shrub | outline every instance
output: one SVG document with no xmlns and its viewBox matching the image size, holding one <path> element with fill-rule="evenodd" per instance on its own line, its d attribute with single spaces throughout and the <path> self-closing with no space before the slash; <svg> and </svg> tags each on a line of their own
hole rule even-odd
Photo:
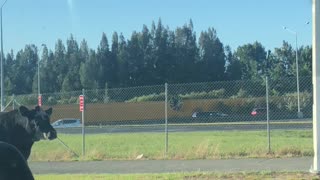
<svg viewBox="0 0 320 180">
<path fill-rule="evenodd" d="M 31 95 L 19 96 L 18 95 L 17 100 L 18 102 L 23 105 L 33 105 L 38 104 L 38 95 L 34 94 Z"/>
<path fill-rule="evenodd" d="M 178 95 L 182 100 L 195 99 L 208 99 L 221 98 L 225 97 L 225 89 L 221 89 L 217 90 L 213 90 L 208 92 L 202 91 L 204 92 L 193 92 L 185 94 L 184 95 L 180 94 Z M 156 93 L 142 96 L 135 97 L 126 101 L 127 102 L 137 102 L 154 101 L 163 101 L 165 98 L 165 93 L 155 94 Z"/>
<path fill-rule="evenodd" d="M 179 95 L 181 98 L 185 100 L 190 99 L 208 99 L 219 98 L 223 98 L 225 95 L 225 89 L 221 89 L 217 90 L 213 90 L 208 92 L 202 91 L 204 92 L 193 92 L 182 95 Z"/>
<path fill-rule="evenodd" d="M 77 104 L 78 102 L 78 97 L 71 97 L 68 101 L 69 104 Z"/>
<path fill-rule="evenodd" d="M 92 98 L 94 99 L 90 99 L 88 102 L 92 103 L 96 103 L 100 102 L 98 98 Z"/>
<path fill-rule="evenodd" d="M 175 111 L 179 111 L 182 107 L 183 103 L 181 97 L 178 95 L 173 95 L 175 96 L 171 96 L 169 99 L 169 103 L 172 110 L 173 109 Z"/>
<path fill-rule="evenodd" d="M 69 99 L 61 99 L 56 102 L 59 104 L 69 104 L 68 101 L 69 103 Z"/>
<path fill-rule="evenodd" d="M 165 95 L 164 93 L 156 94 L 155 93 L 153 94 L 143 96 L 135 97 L 131 99 L 126 101 L 127 102 L 138 102 L 153 101 L 163 101 L 165 99 Z"/>
<path fill-rule="evenodd" d="M 298 97 L 297 93 L 288 93 L 284 95 L 283 99 L 286 109 L 290 111 L 296 111 L 298 107 L 298 103 L 297 99 Z M 306 92 L 301 92 L 300 95 L 300 108 L 303 109 L 304 109 L 311 106 L 312 108 L 312 95 L 310 93 Z"/>
<path fill-rule="evenodd" d="M 239 98 L 244 98 L 249 97 L 248 92 L 245 90 L 241 88 L 242 89 L 239 89 L 238 93 L 235 95 L 230 97 L 234 99 Z"/>
<path fill-rule="evenodd" d="M 49 96 L 47 102 L 48 105 L 56 105 L 57 103 L 57 102 L 56 98 L 55 98 L 51 96 Z"/>
</svg>

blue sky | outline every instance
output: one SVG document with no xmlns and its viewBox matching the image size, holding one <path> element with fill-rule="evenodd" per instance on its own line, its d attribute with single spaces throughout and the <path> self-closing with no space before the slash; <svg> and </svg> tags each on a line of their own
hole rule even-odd
<svg viewBox="0 0 320 180">
<path fill-rule="evenodd" d="M 160 17 L 163 24 L 167 26 L 172 30 L 182 26 L 192 18 L 194 27 L 198 38 L 201 31 L 207 30 L 210 27 L 215 28 L 220 39 L 224 45 L 230 45 L 234 51 L 238 46 L 257 41 L 262 43 L 266 49 L 273 49 L 282 45 L 282 41 L 285 40 L 292 44 L 296 43 L 294 35 L 283 29 L 283 25 L 298 32 L 298 45 L 311 45 L 312 37 L 312 31 L 311 24 L 305 25 L 307 21 L 311 22 L 312 14 L 311 8 L 312 4 L 312 0 L 163 0 L 159 1 L 151 0 L 8 0 L 3 9 L 3 23 L 4 51 L 7 52 L 12 49 L 16 52 L 21 49 L 27 44 L 35 44 L 39 47 L 43 43 L 53 50 L 57 39 L 62 39 L 65 43 L 71 32 L 79 43 L 82 39 L 86 39 L 90 48 L 96 49 L 102 36 L 102 32 L 106 32 L 110 45 L 113 32 L 123 33 L 127 40 L 130 38 L 132 31 L 141 31 L 143 24 L 147 25 L 150 29 L 152 21 L 157 22 Z M 2 4 L 5 0 L 0 0 Z"/>
</svg>

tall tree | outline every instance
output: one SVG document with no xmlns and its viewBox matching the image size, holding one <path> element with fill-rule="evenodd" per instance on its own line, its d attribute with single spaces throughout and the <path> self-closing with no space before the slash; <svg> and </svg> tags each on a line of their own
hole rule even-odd
<svg viewBox="0 0 320 180">
<path fill-rule="evenodd" d="M 117 67 L 116 63 L 116 59 L 112 58 L 107 37 L 105 33 L 103 33 L 102 36 L 97 52 L 97 58 L 100 65 L 100 67 L 98 71 L 98 82 L 99 88 L 106 88 L 104 87 L 106 83 L 111 87 L 115 85 L 116 81 L 116 67 Z"/>
<path fill-rule="evenodd" d="M 128 60 L 129 79 L 129 86 L 138 86 L 142 84 L 143 82 L 143 71 L 142 73 L 143 67 L 143 53 L 141 47 L 140 49 L 139 40 L 139 34 L 135 32 L 134 31 L 129 42 L 128 40 L 128 48 L 127 46 L 128 57 L 127 62 Z"/>
<path fill-rule="evenodd" d="M 312 48 L 310 46 L 307 46 L 299 48 L 298 55 L 299 53 L 299 75 L 302 76 L 311 76 L 312 74 Z"/>
<path fill-rule="evenodd" d="M 119 86 L 122 87 L 128 87 L 130 78 L 129 76 L 128 57 L 127 47 L 127 43 L 123 35 L 121 34 L 120 33 L 119 40 L 119 49 L 117 57 L 118 57 L 118 62 L 119 66 L 117 75 L 118 75 L 119 82 Z"/>
<path fill-rule="evenodd" d="M 69 70 L 68 63 L 66 57 L 66 49 L 61 39 L 58 39 L 58 40 L 55 45 L 54 59 L 52 72 L 53 71 L 55 72 L 57 76 L 56 79 L 56 83 L 58 87 L 55 88 L 59 91 L 63 90 L 62 89 L 62 85 L 65 77 Z"/>
<path fill-rule="evenodd" d="M 114 32 L 112 36 L 112 40 L 111 55 L 111 62 L 115 62 L 114 71 L 112 74 L 112 80 L 113 78 L 112 86 L 115 87 L 119 87 L 119 78 L 117 72 L 118 74 L 119 64 L 119 59 L 118 55 L 119 51 L 119 37 L 117 32 Z M 106 89 L 109 88 L 108 85 L 108 83 L 106 83 L 105 87 Z"/>
<path fill-rule="evenodd" d="M 68 73 L 65 77 L 62 84 L 62 92 L 69 92 L 74 91 L 76 90 L 72 87 L 73 81 L 72 83 L 72 78 L 70 73 Z"/>
<path fill-rule="evenodd" d="M 291 77 L 295 75 L 295 69 L 294 71 L 295 64 L 294 66 L 295 58 L 295 53 L 292 47 L 288 42 L 284 41 L 282 47 L 278 48 L 275 48 L 274 55 L 274 66 L 271 71 L 271 77 L 276 80 L 277 80 L 284 77 Z"/>
<path fill-rule="evenodd" d="M 62 87 L 60 86 L 57 83 L 56 79 L 58 76 L 57 72 L 55 71 L 54 62 L 54 55 L 52 51 L 49 52 L 47 47 L 45 46 L 43 49 L 40 64 L 40 79 L 41 93 L 50 93 L 59 91 L 61 90 L 57 87 Z"/>
<path fill-rule="evenodd" d="M 68 40 L 67 38 L 67 47 L 66 58 L 68 62 L 69 68 L 67 75 L 67 77 L 64 77 L 69 79 L 71 83 L 70 86 L 73 91 L 81 90 L 82 89 L 79 75 L 80 63 L 81 65 L 82 60 L 80 57 L 79 47 L 77 42 L 74 38 L 72 34 Z M 84 43 L 86 43 L 85 40 Z"/>
<path fill-rule="evenodd" d="M 226 78 L 229 80 L 240 80 L 242 76 L 241 65 L 240 61 L 236 58 L 234 56 L 231 50 L 230 46 L 226 46 L 225 49 L 226 59 L 227 63 L 226 74 Z"/>
<path fill-rule="evenodd" d="M 160 18 L 156 29 L 156 31 L 155 36 L 153 40 L 154 42 L 154 77 L 155 79 L 154 83 L 157 84 L 163 84 L 167 82 L 170 82 L 172 69 L 173 67 L 172 65 L 176 63 L 172 60 L 175 54 L 170 48 L 174 48 L 174 42 L 175 38 L 173 37 L 174 33 L 170 31 L 168 27 L 165 28 L 162 24 L 161 20 Z"/>
<path fill-rule="evenodd" d="M 153 53 L 153 49 L 152 45 L 153 41 L 152 42 L 152 37 L 149 30 L 146 25 L 143 25 L 142 31 L 139 36 L 139 42 L 142 55 L 142 67 L 141 74 L 142 72 L 141 79 L 142 85 L 150 85 L 154 83 L 154 79 L 151 75 L 154 71 L 154 63 L 153 59 L 154 59 Z"/>
<path fill-rule="evenodd" d="M 208 81 L 219 81 L 223 80 L 225 72 L 225 56 L 224 49 L 223 45 L 217 36 L 216 31 L 215 29 L 209 27 L 208 31 L 202 32 L 201 32 L 199 40 L 200 56 L 200 61 L 203 65 L 202 67 L 203 71 L 201 72 L 205 72 L 203 77 L 202 78 L 203 80 Z"/>
<path fill-rule="evenodd" d="M 15 62 L 14 57 L 15 59 L 14 54 L 12 49 L 11 52 L 12 53 L 8 53 L 5 59 L 4 68 L 4 78 L 5 94 L 12 94 L 14 89 L 13 82 L 13 78 L 15 73 L 16 73 L 14 69 L 13 70 Z"/>
<path fill-rule="evenodd" d="M 15 63 L 13 64 L 12 71 L 13 69 L 12 74 L 8 77 L 10 77 L 10 83 L 7 79 L 8 84 L 11 84 L 12 89 L 12 93 L 17 94 L 24 94 L 31 93 L 33 89 L 33 79 L 36 73 L 37 62 L 38 60 L 36 52 L 37 51 L 35 45 L 26 45 L 24 49 L 17 52 Z"/>
<path fill-rule="evenodd" d="M 169 31 L 168 41 L 166 55 L 167 63 L 165 66 L 167 69 L 167 75 L 165 81 L 165 82 L 170 83 L 174 83 L 175 81 L 175 74 L 177 70 L 177 62 L 175 59 L 176 46 L 175 39 L 175 35 L 174 31 Z"/>
<path fill-rule="evenodd" d="M 19 69 L 20 69 L 24 72 L 20 72 L 23 76 L 25 79 L 25 81 L 19 83 L 23 83 L 24 88 L 23 91 L 28 93 L 35 92 L 33 93 L 37 92 L 37 85 L 34 80 L 37 76 L 37 64 L 39 60 L 37 53 L 37 47 L 33 44 L 29 45 L 26 45 L 23 52 L 22 51 L 21 59 L 19 60 L 21 64 L 20 65 Z"/>
<path fill-rule="evenodd" d="M 264 70 L 263 68 L 266 61 L 266 56 L 267 54 L 264 47 L 263 47 L 261 43 L 257 42 L 252 43 L 254 44 L 248 44 L 241 46 L 238 47 L 236 53 L 235 51 L 235 55 L 241 63 L 242 69 L 242 79 L 251 80 L 255 80 L 260 79 L 263 74 L 264 76 Z"/>
<path fill-rule="evenodd" d="M 176 35 L 175 38 L 176 51 L 175 56 L 177 69 L 175 82 L 180 83 L 190 82 L 194 82 L 194 77 L 193 75 L 199 71 L 193 67 L 195 67 L 196 60 L 197 62 L 199 58 L 198 49 L 198 48 L 196 44 L 196 37 L 195 33 L 193 29 L 193 24 L 191 20 L 190 20 L 189 24 L 185 25 L 181 28 L 178 27 L 175 32 Z"/>
<path fill-rule="evenodd" d="M 95 70 L 96 70 L 98 66 L 96 58 L 96 53 L 92 50 L 90 50 L 89 59 L 88 61 L 82 62 L 80 68 L 79 73 L 82 86 L 86 89 L 96 89 L 98 88 L 98 84 L 96 80 Z"/>
<path fill-rule="evenodd" d="M 83 62 L 89 61 L 89 48 L 86 40 L 84 38 L 81 42 L 80 46 L 79 55 L 80 61 Z"/>
<path fill-rule="evenodd" d="M 48 48 L 45 46 L 43 46 L 42 51 L 41 53 L 41 47 L 39 47 L 39 66 L 40 84 L 40 88 L 41 92 L 39 93 L 46 92 L 51 92 L 50 88 L 48 85 L 51 83 L 47 83 L 53 80 L 49 78 L 48 74 L 53 71 L 48 71 L 49 61 L 49 55 Z M 34 83 L 37 83 L 38 81 L 39 80 L 35 80 Z"/>
</svg>

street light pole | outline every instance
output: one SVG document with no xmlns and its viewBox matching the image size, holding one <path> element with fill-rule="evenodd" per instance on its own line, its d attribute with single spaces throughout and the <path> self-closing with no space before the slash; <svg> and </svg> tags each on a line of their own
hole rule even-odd
<svg viewBox="0 0 320 180">
<path fill-rule="evenodd" d="M 40 96 L 40 56 L 39 54 L 38 65 L 38 96 Z"/>
<path fill-rule="evenodd" d="M 38 96 L 40 96 L 40 91 L 41 93 L 40 88 L 40 67 L 41 53 L 41 46 L 39 52 L 39 57 L 37 65 L 38 67 L 37 71 L 38 69 Z"/>
<path fill-rule="evenodd" d="M 300 96 L 299 79 L 299 71 L 298 54 L 298 46 L 297 42 L 298 38 L 296 37 L 298 37 L 297 32 L 290 29 L 286 27 L 284 27 L 284 29 L 291 33 L 295 35 L 295 43 L 296 49 L 295 47 L 296 51 L 296 74 L 297 90 L 297 98 L 298 106 L 298 110 L 297 114 L 299 118 L 302 118 L 303 117 L 303 113 L 301 112 L 300 105 Z"/>
<path fill-rule="evenodd" d="M 298 52 L 297 37 L 297 32 L 295 33 L 296 45 L 296 68 L 297 84 L 297 91 L 298 107 L 298 117 L 301 118 L 302 118 L 303 115 L 302 114 L 300 108 L 300 95 L 299 80 L 299 71 L 298 56 Z"/>
<path fill-rule="evenodd" d="M 42 100 L 40 88 L 40 66 L 41 52 L 41 47 L 43 47 L 46 45 L 42 44 L 41 44 L 39 53 L 39 57 L 37 65 L 38 67 L 38 105 L 41 106 L 42 104 Z"/>
<path fill-rule="evenodd" d="M 4 97 L 4 93 L 2 92 L 4 92 L 3 79 L 4 74 L 3 71 L 3 61 L 4 57 L 3 48 L 3 34 L 2 21 L 3 23 L 2 18 L 2 11 L 3 7 L 7 1 L 8 0 L 5 0 L 5 1 L 2 5 L 0 9 L 1 13 L 0 11 L 1 27 L 1 113 L 4 109 L 3 102 Z"/>
</svg>

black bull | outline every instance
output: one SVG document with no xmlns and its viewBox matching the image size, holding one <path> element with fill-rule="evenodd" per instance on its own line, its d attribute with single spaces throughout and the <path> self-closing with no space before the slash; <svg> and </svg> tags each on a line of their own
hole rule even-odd
<svg viewBox="0 0 320 180">
<path fill-rule="evenodd" d="M 4 142 L 0 142 L 0 179 L 3 180 L 33 180 L 34 178 L 30 169 L 28 166 L 27 162 L 23 156 L 18 150 L 17 148 L 12 145 L 9 144 Z"/>
<path fill-rule="evenodd" d="M 29 110 L 29 109 L 23 106 L 19 106 L 19 110 L 13 110 L 9 112 L 0 112 L 0 141 L 2 141 L 14 145 L 22 154 L 26 160 L 27 160 L 30 155 L 33 143 L 42 139 L 47 139 L 52 140 L 57 138 L 57 134 L 55 130 L 50 123 L 50 116 L 52 113 L 52 107 L 44 111 L 38 106 L 34 109 Z"/>
</svg>

